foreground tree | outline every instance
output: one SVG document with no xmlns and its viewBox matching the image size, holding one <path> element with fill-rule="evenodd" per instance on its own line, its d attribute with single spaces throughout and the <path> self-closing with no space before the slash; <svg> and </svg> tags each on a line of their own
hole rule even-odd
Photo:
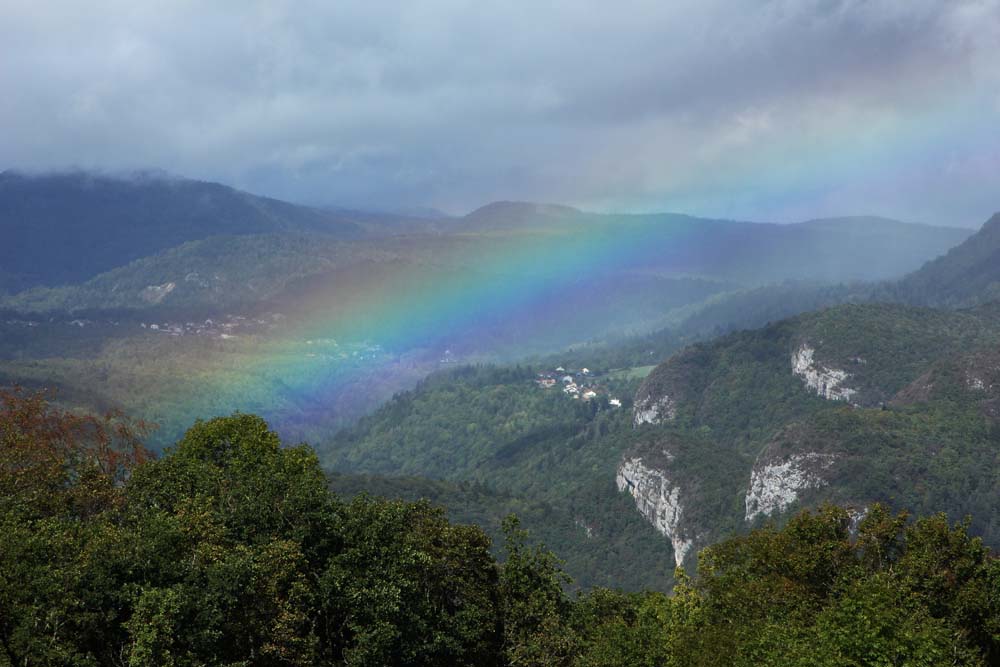
<svg viewBox="0 0 1000 667">
<path fill-rule="evenodd" d="M 695 585 L 703 615 L 698 623 L 678 628 L 679 643 L 687 660 L 680 664 L 779 665 L 889 665 L 996 664 L 1000 642 L 997 623 L 1000 619 L 1000 568 L 979 539 L 968 536 L 966 523 L 950 526 L 942 514 L 910 523 L 906 514 L 892 516 L 883 506 L 875 505 L 860 524 L 856 538 L 851 535 L 847 510 L 831 506 L 794 516 L 783 529 L 765 528 L 708 548 L 699 555 L 699 575 Z"/>
</svg>

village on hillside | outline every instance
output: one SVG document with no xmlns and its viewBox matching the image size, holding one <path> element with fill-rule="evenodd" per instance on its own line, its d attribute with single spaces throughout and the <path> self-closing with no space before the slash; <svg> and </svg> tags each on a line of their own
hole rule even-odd
<svg viewBox="0 0 1000 667">
<path fill-rule="evenodd" d="M 563 393 L 574 399 L 589 401 L 602 396 L 607 397 L 608 405 L 618 409 L 622 404 L 620 399 L 610 396 L 607 390 L 600 382 L 598 377 L 587 368 L 572 370 L 560 366 L 550 371 L 538 372 L 535 382 L 537 386 L 543 389 L 553 389 L 560 386 Z"/>
</svg>

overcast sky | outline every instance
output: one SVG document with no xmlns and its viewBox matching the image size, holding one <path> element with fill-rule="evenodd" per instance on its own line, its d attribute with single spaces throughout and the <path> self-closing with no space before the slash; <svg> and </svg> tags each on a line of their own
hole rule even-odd
<svg viewBox="0 0 1000 667">
<path fill-rule="evenodd" d="M 73 167 L 121 170 L 156 168 L 297 201 L 389 209 L 423 206 L 459 213 L 496 199 L 542 200 L 608 211 L 664 210 L 747 219 L 787 221 L 828 215 L 870 213 L 944 224 L 978 225 L 1000 207 L 1000 0 L 847 0 L 587 2 L 319 1 L 104 2 L 0 0 L 0 168 L 38 170 Z"/>
</svg>

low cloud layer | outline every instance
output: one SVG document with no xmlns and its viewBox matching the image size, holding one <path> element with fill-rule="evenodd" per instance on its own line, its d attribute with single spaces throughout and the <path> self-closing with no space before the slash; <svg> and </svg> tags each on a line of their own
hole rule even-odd
<svg viewBox="0 0 1000 667">
<path fill-rule="evenodd" d="M 873 213 L 944 224 L 977 225 L 1000 206 L 1000 74 L 995 63 L 1000 41 L 1000 0 L 941 2 L 937 0 L 828 0 L 625 2 L 472 3 L 431 0 L 424 2 L 100 2 L 0 3 L 0 163 L 7 168 L 44 169 L 74 166 L 112 170 L 156 167 L 298 201 L 381 208 L 432 206 L 459 213 L 494 199 L 546 200 L 615 211 L 669 210 L 737 218 L 787 220 L 838 214 Z"/>
</svg>

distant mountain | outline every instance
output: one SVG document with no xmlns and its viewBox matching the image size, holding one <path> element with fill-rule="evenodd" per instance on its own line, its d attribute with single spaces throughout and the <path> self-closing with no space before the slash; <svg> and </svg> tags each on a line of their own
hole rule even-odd
<svg viewBox="0 0 1000 667">
<path fill-rule="evenodd" d="M 102 273 L 80 284 L 56 287 L 35 287 L 6 298 L 0 297 L 0 307 L 24 313 L 37 312 L 68 312 L 106 310 L 141 310 L 156 309 L 176 312 L 184 309 L 207 310 L 216 312 L 247 308 L 276 297 L 283 288 L 304 277 L 340 270 L 362 263 L 381 260 L 393 255 L 359 243 L 347 243 L 327 234 L 283 233 L 212 237 L 186 242 Z"/>
<path fill-rule="evenodd" d="M 708 219 L 670 213 L 637 215 L 595 214 L 564 206 L 523 202 L 493 202 L 454 222 L 457 229 L 494 234 L 508 233 L 565 234 L 574 235 L 606 233 L 613 237 L 632 235 L 657 251 L 640 269 L 683 273 L 755 286 L 788 280 L 805 280 L 821 282 L 877 281 L 897 278 L 965 240 L 973 232 L 965 229 L 927 226 L 874 217 L 833 218 L 786 225 Z"/>
<path fill-rule="evenodd" d="M 0 233 L 5 241 L 0 246 L 0 290 L 14 292 L 34 286 L 51 286 L 81 282 L 97 274 L 185 242 L 221 235 L 308 232 L 329 234 L 339 238 L 356 238 L 364 233 L 362 226 L 339 214 L 253 195 L 219 184 L 151 174 L 125 178 L 79 172 L 38 175 L 5 172 L 0 175 Z"/>
<path fill-rule="evenodd" d="M 499 201 L 487 204 L 469 213 L 460 220 L 464 229 L 484 229 L 507 230 L 519 227 L 541 228 L 557 223 L 570 221 L 577 222 L 582 218 L 597 218 L 572 207 L 553 204 L 546 204 L 527 202 Z"/>
<path fill-rule="evenodd" d="M 969 306 L 1000 298 L 1000 212 L 985 223 L 979 231 L 943 256 L 931 261 L 887 290 L 886 295 L 890 298 L 925 305 L 957 307 Z"/>
<path fill-rule="evenodd" d="M 481 240 L 480 249 L 494 246 L 498 238 L 505 240 L 513 251 L 539 243 L 600 241 L 630 241 L 616 266 L 595 265 L 587 271 L 627 271 L 667 277 L 695 277 L 750 287 L 786 280 L 834 282 L 896 278 L 965 239 L 968 231 L 906 224 L 878 218 L 822 220 L 792 226 L 702 219 L 683 215 L 613 215 L 588 213 L 566 206 L 520 202 L 494 202 L 460 218 L 434 218 L 349 210 L 310 208 L 242 192 L 223 185 L 155 174 L 124 178 L 81 172 L 35 175 L 7 172 L 0 174 L 0 230 L 6 242 L 0 246 L 0 293 L 15 294 L 29 288 L 79 285 L 102 274 L 188 243 L 219 236 L 321 234 L 340 241 L 422 237 L 418 252 L 440 259 L 432 246 L 448 247 L 456 236 Z M 220 264 L 246 261 L 247 257 L 229 257 L 234 249 L 217 243 Z M 59 303 L 49 295 L 33 295 L 29 302 Z M 163 284 L 152 273 L 141 280 L 147 285 Z M 181 269 L 160 272 L 176 283 Z"/>
</svg>

